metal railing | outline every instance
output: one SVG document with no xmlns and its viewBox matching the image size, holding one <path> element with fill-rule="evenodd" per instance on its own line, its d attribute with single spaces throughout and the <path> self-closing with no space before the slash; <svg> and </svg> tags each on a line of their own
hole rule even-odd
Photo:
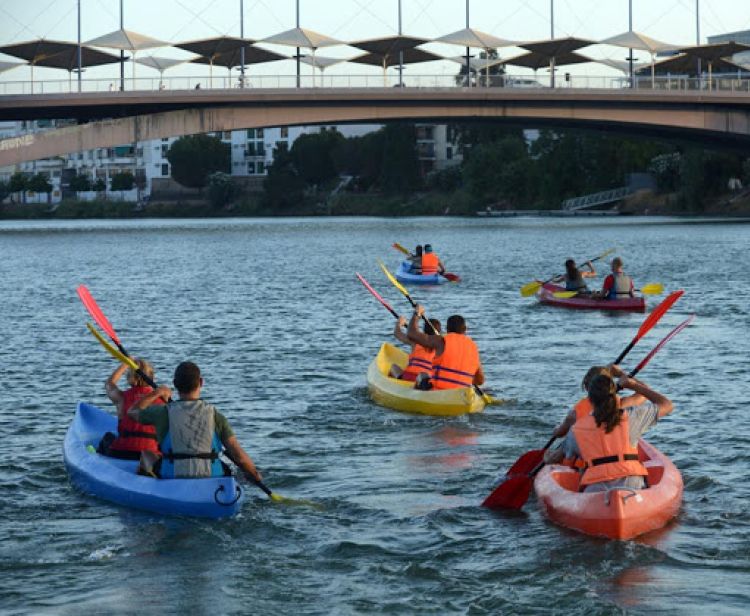
<svg viewBox="0 0 750 616">
<path fill-rule="evenodd" d="M 569 211 L 578 210 L 614 202 L 622 200 L 633 192 L 631 188 L 626 186 L 599 192 L 579 197 L 569 199 L 562 201 L 562 209 Z"/>
<path fill-rule="evenodd" d="M 125 91 L 145 91 L 150 92 L 184 90 L 256 89 L 297 88 L 297 75 L 246 75 L 243 82 L 235 75 L 187 75 L 163 77 L 131 77 L 124 80 Z M 640 91 L 733 92 L 750 93 L 750 76 L 715 76 L 711 79 L 664 76 L 653 79 L 649 76 L 634 78 L 633 89 Z M 399 88 L 398 76 L 393 74 L 305 74 L 300 77 L 300 88 Z M 73 79 L 25 81 L 0 81 L 0 95 L 60 94 L 78 92 L 78 80 Z M 549 75 L 536 77 L 517 74 L 481 76 L 472 79 L 471 89 L 502 88 L 550 90 Z M 615 89 L 622 90 L 631 88 L 630 80 L 626 77 L 571 75 L 564 77 L 557 75 L 556 89 Z M 465 80 L 458 81 L 456 74 L 411 74 L 404 77 L 403 88 L 440 88 L 453 89 L 467 86 Z M 80 84 L 82 93 L 107 92 L 118 93 L 122 82 L 119 78 L 84 78 Z"/>
</svg>

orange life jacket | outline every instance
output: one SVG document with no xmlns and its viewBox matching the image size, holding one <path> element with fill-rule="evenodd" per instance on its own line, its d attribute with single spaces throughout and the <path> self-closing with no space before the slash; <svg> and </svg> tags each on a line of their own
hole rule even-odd
<svg viewBox="0 0 750 616">
<path fill-rule="evenodd" d="M 414 381 L 419 373 L 425 372 L 432 375 L 433 367 L 433 361 L 435 354 L 434 349 L 428 349 L 418 344 L 415 344 L 411 353 L 408 358 L 408 363 L 406 368 L 400 378 L 403 380 Z"/>
<path fill-rule="evenodd" d="M 585 464 L 585 469 L 580 481 L 581 487 L 595 483 L 619 479 L 630 476 L 648 476 L 647 470 L 639 460 L 638 449 L 630 444 L 628 414 L 623 412 L 620 422 L 610 433 L 606 434 L 604 425 L 597 427 L 593 415 L 588 415 L 577 420 L 572 429 L 582 458 Z"/>
<path fill-rule="evenodd" d="M 123 397 L 122 417 L 118 422 L 118 436 L 112 443 L 109 449 L 123 451 L 150 451 L 159 452 L 155 426 L 138 423 L 129 417 L 127 412 L 134 404 L 154 390 L 148 386 L 131 387 L 122 393 Z M 165 404 L 161 398 L 157 398 L 153 404 Z"/>
<path fill-rule="evenodd" d="M 424 253 L 422 256 L 421 265 L 422 275 L 433 275 L 437 274 L 438 270 L 439 258 L 435 253 Z"/>
<path fill-rule="evenodd" d="M 444 352 L 433 360 L 434 367 L 433 376 L 431 380 L 434 389 L 448 389 L 472 386 L 474 377 L 480 365 L 479 354 L 477 347 L 473 340 L 464 334 L 448 333 L 443 337 L 444 343 Z"/>
</svg>

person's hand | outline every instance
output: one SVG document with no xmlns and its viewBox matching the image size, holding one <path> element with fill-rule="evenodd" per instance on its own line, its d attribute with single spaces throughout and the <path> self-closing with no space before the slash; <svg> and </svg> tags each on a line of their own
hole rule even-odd
<svg viewBox="0 0 750 616">
<path fill-rule="evenodd" d="M 625 372 L 616 364 L 612 364 L 609 366 L 609 370 L 612 375 L 613 378 L 617 377 L 621 377 L 625 375 Z"/>
<path fill-rule="evenodd" d="M 155 393 L 164 400 L 169 400 L 172 396 L 172 391 L 170 387 L 166 385 L 161 385 L 157 388 Z"/>
<path fill-rule="evenodd" d="M 617 379 L 617 383 L 618 389 L 632 389 L 632 385 L 636 380 L 624 374 Z"/>
<path fill-rule="evenodd" d="M 420 304 L 417 304 L 414 309 L 415 314 L 420 318 L 424 316 L 425 311 L 424 307 Z"/>
<path fill-rule="evenodd" d="M 401 329 L 402 328 L 406 327 L 407 323 L 407 319 L 404 317 L 402 316 L 398 318 L 398 325 Z"/>
</svg>

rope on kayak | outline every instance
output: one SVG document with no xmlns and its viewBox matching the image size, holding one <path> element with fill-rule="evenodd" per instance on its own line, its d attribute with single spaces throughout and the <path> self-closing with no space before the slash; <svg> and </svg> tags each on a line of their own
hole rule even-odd
<svg viewBox="0 0 750 616">
<path fill-rule="evenodd" d="M 225 488 L 225 485 L 221 485 L 215 490 L 214 497 L 215 501 L 218 505 L 225 506 L 232 506 L 237 503 L 241 496 L 242 491 L 239 485 L 235 485 L 235 491 L 236 495 L 233 501 L 227 502 L 220 501 L 218 497 L 219 492 L 224 492 Z"/>
</svg>

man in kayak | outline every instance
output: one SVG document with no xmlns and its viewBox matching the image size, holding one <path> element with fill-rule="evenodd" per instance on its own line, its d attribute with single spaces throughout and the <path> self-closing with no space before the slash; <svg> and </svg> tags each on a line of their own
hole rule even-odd
<svg viewBox="0 0 750 616">
<path fill-rule="evenodd" d="M 436 253 L 434 253 L 430 244 L 426 244 L 424 247 L 424 252 L 421 259 L 422 275 L 428 275 L 445 274 L 445 267 L 439 258 Z"/>
<path fill-rule="evenodd" d="M 157 436 L 163 455 L 156 460 L 153 455 L 144 455 L 141 459 L 142 471 L 164 478 L 194 478 L 226 475 L 218 456 L 223 446 L 229 458 L 252 480 L 261 482 L 262 478 L 251 459 L 239 444 L 226 418 L 213 406 L 200 398 L 203 382 L 199 368 L 196 364 L 187 361 L 179 364 L 174 373 L 174 385 L 179 394 L 179 400 L 163 404 L 155 404 L 158 398 L 170 400 L 172 392 L 168 386 L 162 385 L 136 403 L 128 412 L 129 417 L 138 422 L 155 426 Z"/>
<path fill-rule="evenodd" d="M 580 294 L 587 294 L 591 293 L 585 281 L 585 278 L 591 278 L 596 276 L 596 272 L 593 267 L 591 261 L 587 261 L 585 265 L 589 268 L 589 271 L 580 270 L 573 259 L 569 259 L 565 261 L 566 274 L 555 278 L 553 282 L 564 282 L 566 290 L 571 291 L 576 291 Z"/>
<path fill-rule="evenodd" d="M 434 350 L 433 369 L 428 381 L 424 379 L 417 379 L 417 387 L 421 389 L 448 389 L 468 387 L 484 384 L 484 376 L 477 346 L 473 340 L 466 334 L 466 326 L 464 318 L 459 315 L 451 315 L 447 321 L 447 332 L 444 336 L 427 334 L 418 329 L 418 321 L 424 316 L 424 307 L 417 304 L 408 326 L 407 334 L 408 338 L 425 348 Z"/>
<path fill-rule="evenodd" d="M 410 339 L 402 329 L 408 324 L 404 317 L 399 317 L 393 332 L 397 340 L 409 346 L 411 350 L 406 368 L 402 370 L 398 365 L 393 364 L 390 371 L 390 376 L 406 381 L 415 382 L 419 374 L 424 372 L 431 374 L 433 370 L 433 361 L 435 353 L 434 349 L 428 349 Z M 435 333 L 439 335 L 441 331 L 441 325 L 439 319 L 429 319 L 430 327 L 425 324 L 423 328 L 425 333 Z"/>
<path fill-rule="evenodd" d="M 128 417 L 127 412 L 136 402 L 153 391 L 140 374 L 144 374 L 153 380 L 154 372 L 150 363 L 140 358 L 134 359 L 141 373 L 135 371 L 123 364 L 119 364 L 105 383 L 105 391 L 107 396 L 116 407 L 118 420 L 117 436 L 110 432 L 105 433 L 97 450 L 99 454 L 122 459 L 139 459 L 142 451 L 150 451 L 158 454 L 159 450 L 155 428 L 150 425 L 145 425 L 137 422 Z M 118 382 L 126 371 L 129 388 L 123 391 L 119 389 Z M 164 404 L 164 400 L 157 398 L 158 403 Z"/>
<path fill-rule="evenodd" d="M 551 464 L 559 462 L 564 458 L 581 458 L 584 462 L 580 485 L 584 492 L 602 491 L 618 487 L 641 489 L 646 487 L 644 479 L 649 473 L 639 460 L 637 444 L 642 435 L 662 417 L 672 412 L 673 406 L 672 402 L 640 381 L 629 377 L 615 364 L 610 367 L 612 375 L 619 378 L 619 387 L 630 389 L 645 397 L 645 402 L 635 406 L 624 406 L 617 396 L 618 386 L 611 376 L 602 374 L 594 377 L 590 385 L 588 396 L 593 408 L 592 412 L 584 417 L 577 419 L 561 447 L 545 452 L 544 463 Z"/>
<path fill-rule="evenodd" d="M 602 290 L 599 295 L 604 299 L 620 299 L 628 297 L 634 297 L 634 287 L 632 278 L 624 273 L 623 268 L 623 263 L 621 257 L 615 257 L 611 263 L 611 272 L 604 280 Z"/>
</svg>

